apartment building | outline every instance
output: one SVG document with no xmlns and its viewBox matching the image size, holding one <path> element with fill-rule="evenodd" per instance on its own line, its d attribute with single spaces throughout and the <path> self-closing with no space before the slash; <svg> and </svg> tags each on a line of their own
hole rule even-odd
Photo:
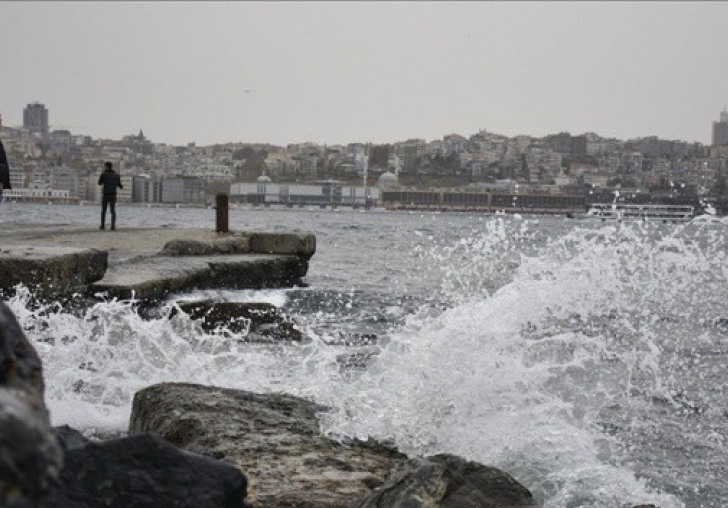
<svg viewBox="0 0 728 508">
<path fill-rule="evenodd" d="M 714 146 L 719 146 L 728 144 L 728 110 L 724 109 L 724 110 L 720 115 L 720 121 L 714 122 L 713 121 L 712 144 Z"/>
<path fill-rule="evenodd" d="M 48 134 L 49 127 L 48 120 L 48 111 L 45 106 L 37 101 L 26 106 L 23 112 L 23 127 L 33 133 L 44 135 Z"/>
</svg>

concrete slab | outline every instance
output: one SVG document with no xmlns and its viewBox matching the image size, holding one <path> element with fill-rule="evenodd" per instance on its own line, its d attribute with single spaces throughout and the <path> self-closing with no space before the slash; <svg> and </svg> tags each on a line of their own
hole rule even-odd
<svg viewBox="0 0 728 508">
<path fill-rule="evenodd" d="M 91 285 L 92 291 L 105 293 L 110 297 L 116 297 L 121 299 L 160 300 L 170 293 L 179 292 L 195 288 L 254 289 L 295 286 L 307 273 L 308 265 L 307 261 L 297 256 L 282 255 L 245 254 L 240 255 L 186 256 L 182 257 L 160 256 L 150 257 L 110 267 L 104 277 Z"/>
<path fill-rule="evenodd" d="M 74 292 L 83 292 L 88 285 L 102 278 L 107 269 L 107 253 L 99 250 L 73 247 L 52 247 L 37 245 L 7 245 L 0 248 L 0 293 L 11 295 L 18 283 L 24 285 L 32 291 L 50 299 Z"/>
<path fill-rule="evenodd" d="M 81 255 L 103 257 L 104 263 L 100 274 L 97 268 L 85 278 L 74 275 L 73 286 L 77 287 L 80 280 L 93 293 L 103 292 L 109 296 L 122 298 L 159 299 L 169 293 L 195 288 L 249 288 L 284 287 L 296 285 L 307 273 L 309 259 L 313 256 L 316 246 L 315 235 L 304 233 L 233 232 L 222 236 L 209 229 L 179 228 L 127 228 L 114 231 L 69 226 L 15 225 L 4 223 L 0 233 L 0 289 L 3 278 L 11 282 L 9 275 L 20 264 L 36 261 L 38 265 L 23 272 L 20 281 L 27 281 L 33 270 L 42 275 L 58 260 Z M 70 275 L 71 269 L 53 269 L 61 277 Z M 70 285 L 54 282 L 60 289 Z"/>
</svg>

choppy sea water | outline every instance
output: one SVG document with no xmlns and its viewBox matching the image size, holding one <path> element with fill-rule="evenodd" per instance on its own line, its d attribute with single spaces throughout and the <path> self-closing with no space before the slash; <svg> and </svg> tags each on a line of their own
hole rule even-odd
<svg viewBox="0 0 728 508">
<path fill-rule="evenodd" d="M 331 437 L 351 436 L 392 441 L 409 454 L 452 453 L 509 471 L 547 507 L 619 507 L 648 502 L 661 507 L 728 507 L 728 361 L 728 224 L 725 220 L 681 225 L 646 223 L 603 223 L 552 217 L 305 210 L 230 210 L 231 230 L 309 231 L 317 235 L 317 252 L 311 260 L 307 288 L 265 291 L 199 291 L 176 298 L 214 297 L 232 301 L 267 301 L 283 309 L 313 340 L 310 344 L 274 347 L 252 345 L 224 330 L 208 334 L 182 314 L 144 321 L 127 301 L 110 301 L 96 305 L 83 317 L 31 309 L 22 294 L 8 302 L 43 358 L 49 407 L 54 425 L 69 424 L 80 429 L 116 432 L 126 430 L 133 393 L 159 381 L 184 381 L 264 392 L 281 391 L 313 399 L 333 408 L 322 417 L 322 428 Z M 214 227 L 214 209 L 119 207 L 119 227 Z M 3 222 L 97 225 L 97 207 L 4 203 L 0 208 L 0 228 Z M 341 355 L 364 347 L 378 351 L 363 368 L 342 368 Z"/>
</svg>

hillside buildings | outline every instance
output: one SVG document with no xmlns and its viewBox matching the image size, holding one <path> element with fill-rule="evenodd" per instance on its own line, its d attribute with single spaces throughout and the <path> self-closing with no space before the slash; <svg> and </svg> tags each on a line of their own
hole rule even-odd
<svg viewBox="0 0 728 508">
<path fill-rule="evenodd" d="M 119 140 L 95 139 L 63 129 L 51 129 L 47 107 L 37 102 L 25 106 L 23 127 L 0 126 L 0 133 L 10 160 L 11 181 L 15 191 L 25 189 L 34 196 L 63 196 L 70 201 L 99 201 L 97 179 L 105 161 L 111 161 L 121 174 L 124 187 L 118 198 L 119 202 L 211 206 L 217 193 L 229 193 L 232 203 L 296 205 L 300 203 L 338 203 L 344 205 L 369 206 L 386 192 L 446 189 L 514 196 L 522 192 L 587 197 L 620 190 L 620 195 L 676 195 L 691 192 L 696 196 L 728 195 L 728 185 L 724 185 L 728 170 L 728 111 L 721 112 L 720 121 L 713 123 L 713 145 L 649 137 L 625 140 L 606 138 L 592 132 L 575 135 L 564 131 L 539 138 L 526 135 L 511 137 L 483 130 L 467 136 L 451 132 L 436 140 L 412 139 L 381 144 L 357 142 L 344 145 L 290 144 L 284 147 L 267 144 L 231 143 L 207 146 L 172 146 L 148 140 L 142 129 Z M 483 198 L 439 193 L 423 198 L 457 202 Z"/>
</svg>

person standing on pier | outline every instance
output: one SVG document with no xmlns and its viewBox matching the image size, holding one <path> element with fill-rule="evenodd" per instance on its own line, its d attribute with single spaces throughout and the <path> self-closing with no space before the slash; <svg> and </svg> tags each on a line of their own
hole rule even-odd
<svg viewBox="0 0 728 508">
<path fill-rule="evenodd" d="M 105 229 L 105 220 L 107 207 L 109 208 L 111 216 L 111 230 L 115 230 L 116 218 L 116 207 L 117 188 L 123 188 L 121 181 L 120 175 L 113 170 L 113 166 L 111 162 L 105 162 L 105 169 L 100 176 L 97 184 L 103 186 L 102 191 L 102 204 L 101 221 L 100 230 Z"/>
<path fill-rule="evenodd" d="M 0 141 L 0 203 L 3 199 L 3 190 L 11 190 L 12 188 L 10 181 L 9 166 L 5 150 L 1 140 Z"/>
</svg>

